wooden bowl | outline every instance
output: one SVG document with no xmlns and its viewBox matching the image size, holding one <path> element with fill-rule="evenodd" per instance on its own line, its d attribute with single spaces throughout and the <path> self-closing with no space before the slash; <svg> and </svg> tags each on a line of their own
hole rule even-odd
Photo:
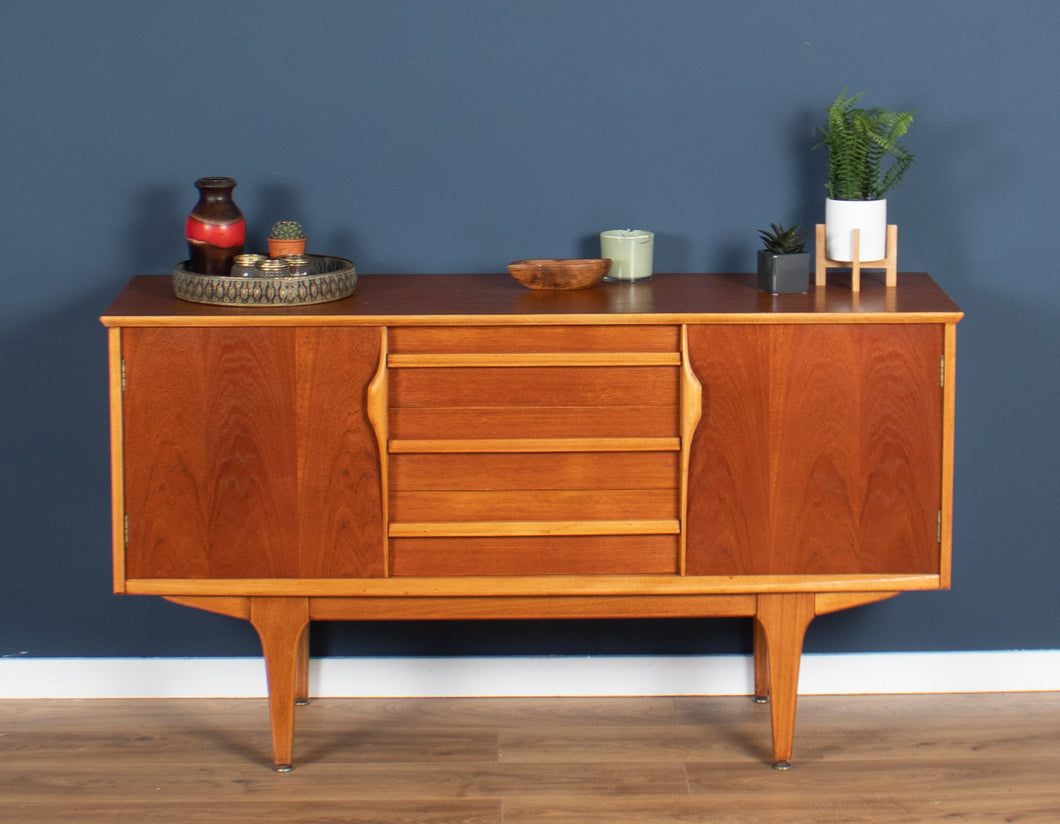
<svg viewBox="0 0 1060 824">
<path fill-rule="evenodd" d="M 588 288 L 597 285 L 610 269 L 612 260 L 606 259 L 532 259 L 513 262 L 508 265 L 509 272 L 521 283 L 530 289 L 571 290 Z"/>
</svg>

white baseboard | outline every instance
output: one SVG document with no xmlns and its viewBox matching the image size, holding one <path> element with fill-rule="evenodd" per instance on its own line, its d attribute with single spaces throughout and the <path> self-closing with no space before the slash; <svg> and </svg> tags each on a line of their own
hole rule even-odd
<svg viewBox="0 0 1060 824">
<path fill-rule="evenodd" d="M 311 693 L 317 697 L 445 697 L 707 695 L 749 695 L 753 690 L 752 659 L 746 655 L 719 656 L 595 657 L 324 658 L 311 661 Z M 0 698 L 68 698 L 261 697 L 266 695 L 264 668 L 261 658 L 0 658 Z M 874 694 L 1060 691 L 1060 650 L 1033 651 L 831 654 L 803 655 L 799 694 Z"/>
</svg>

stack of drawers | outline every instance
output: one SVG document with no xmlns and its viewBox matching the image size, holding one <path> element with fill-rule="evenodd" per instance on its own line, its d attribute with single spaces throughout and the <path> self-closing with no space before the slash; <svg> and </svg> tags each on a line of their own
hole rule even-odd
<svg viewBox="0 0 1060 824">
<path fill-rule="evenodd" d="M 681 343 L 677 326 L 505 326 L 393 327 L 388 330 L 388 449 L 389 569 L 390 576 L 437 576 L 677 573 L 680 567 L 681 499 Z"/>
</svg>

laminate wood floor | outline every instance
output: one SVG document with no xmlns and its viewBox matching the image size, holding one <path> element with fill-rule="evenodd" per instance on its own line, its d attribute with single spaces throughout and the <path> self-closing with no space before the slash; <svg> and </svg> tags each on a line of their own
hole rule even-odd
<svg viewBox="0 0 1060 824">
<path fill-rule="evenodd" d="M 0 700 L 0 823 L 135 824 L 160 821 L 187 824 L 331 824 L 346 823 L 468 824 L 750 822 L 1060 822 L 1060 693 L 995 694 L 800 698 L 793 770 L 781 773 L 770 768 L 769 709 L 746 698 L 666 697 L 619 699 L 319 699 L 298 711 L 293 773 L 272 772 L 266 703 L 262 700 Z"/>
</svg>

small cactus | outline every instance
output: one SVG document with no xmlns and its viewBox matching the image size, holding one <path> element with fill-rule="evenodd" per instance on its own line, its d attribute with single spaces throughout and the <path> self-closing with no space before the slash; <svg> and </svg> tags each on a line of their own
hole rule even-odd
<svg viewBox="0 0 1060 824">
<path fill-rule="evenodd" d="M 799 231 L 799 226 L 795 225 L 786 229 L 781 225 L 770 223 L 771 231 L 759 230 L 759 235 L 763 243 L 765 250 L 773 254 L 793 254 L 802 253 L 805 248 L 805 240 L 807 233 Z"/>
<path fill-rule="evenodd" d="M 275 239 L 300 239 L 305 237 L 302 226 L 298 222 L 289 220 L 282 220 L 275 223 L 272 228 L 269 237 Z"/>
</svg>

